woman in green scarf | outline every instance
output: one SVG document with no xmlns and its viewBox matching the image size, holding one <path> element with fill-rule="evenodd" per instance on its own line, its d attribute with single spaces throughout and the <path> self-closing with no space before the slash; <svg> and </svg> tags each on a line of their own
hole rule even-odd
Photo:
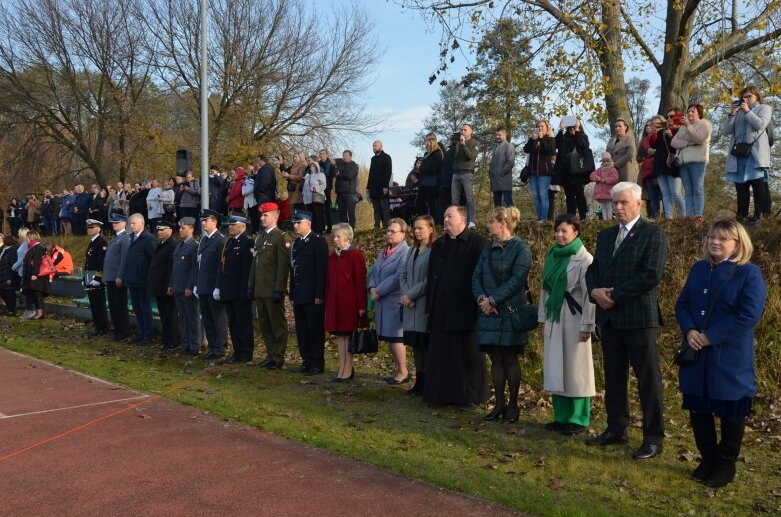
<svg viewBox="0 0 781 517">
<path fill-rule="evenodd" d="M 547 255 L 544 266 L 538 321 L 544 324 L 544 389 L 552 393 L 554 421 L 546 424 L 545 429 L 573 436 L 582 433 L 589 426 L 591 397 L 595 395 L 594 371 L 592 358 L 591 333 L 594 329 L 595 306 L 589 299 L 585 279 L 586 271 L 593 259 L 579 238 L 580 222 L 571 215 L 561 215 L 554 222 L 555 243 Z"/>
</svg>

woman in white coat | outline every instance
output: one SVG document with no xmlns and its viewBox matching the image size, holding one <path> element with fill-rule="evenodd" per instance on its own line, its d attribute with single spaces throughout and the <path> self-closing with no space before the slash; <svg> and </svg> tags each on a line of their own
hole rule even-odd
<svg viewBox="0 0 781 517">
<path fill-rule="evenodd" d="M 539 306 L 538 321 L 544 324 L 544 389 L 552 393 L 554 420 L 544 426 L 546 430 L 559 432 L 571 436 L 583 433 L 590 423 L 590 402 L 595 393 L 594 371 L 592 357 L 591 333 L 594 329 L 595 306 L 589 300 L 585 279 L 586 271 L 593 259 L 579 238 L 580 222 L 571 215 L 561 215 L 554 222 L 555 243 L 547 255 L 544 267 Z"/>
</svg>

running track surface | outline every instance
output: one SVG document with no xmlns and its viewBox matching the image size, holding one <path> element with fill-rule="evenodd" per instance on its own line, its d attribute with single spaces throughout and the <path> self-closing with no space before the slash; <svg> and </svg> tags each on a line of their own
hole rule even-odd
<svg viewBox="0 0 781 517">
<path fill-rule="evenodd" d="M 374 467 L 346 459 L 251 428 L 231 423 L 160 398 L 10 457 L 18 451 L 148 399 L 147 395 L 0 348 L 0 459 L 0 510 L 2 516 L 75 515 L 226 515 L 330 515 L 449 515 L 510 515 L 510 511 L 436 487 L 409 480 Z"/>
</svg>

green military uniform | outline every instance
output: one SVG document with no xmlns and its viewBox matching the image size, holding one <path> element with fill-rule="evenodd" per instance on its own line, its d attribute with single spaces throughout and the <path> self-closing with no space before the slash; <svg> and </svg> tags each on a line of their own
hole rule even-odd
<svg viewBox="0 0 781 517">
<path fill-rule="evenodd" d="M 288 323 L 286 319 L 284 301 L 290 268 L 290 252 L 291 242 L 283 231 L 276 227 L 268 231 L 261 230 L 254 243 L 254 258 L 249 279 L 249 288 L 254 291 L 257 313 L 262 338 L 266 347 L 267 357 L 260 365 L 279 368 L 283 365 L 288 336 Z"/>
</svg>

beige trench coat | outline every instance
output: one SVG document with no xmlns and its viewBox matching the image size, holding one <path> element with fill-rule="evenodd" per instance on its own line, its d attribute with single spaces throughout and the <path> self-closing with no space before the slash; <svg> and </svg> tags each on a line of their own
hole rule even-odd
<svg viewBox="0 0 781 517">
<path fill-rule="evenodd" d="M 579 342 L 579 332 L 592 332 L 595 327 L 595 305 L 589 301 L 585 278 L 586 270 L 594 258 L 583 246 L 570 260 L 567 270 L 567 290 L 583 309 L 581 313 L 572 314 L 565 299 L 561 309 L 560 323 L 554 323 L 545 320 L 545 306 L 548 296 L 545 290 L 541 289 L 539 302 L 538 321 L 544 324 L 544 389 L 554 394 L 575 398 L 592 397 L 596 394 L 595 387 L 591 338 L 584 342 Z"/>
</svg>

